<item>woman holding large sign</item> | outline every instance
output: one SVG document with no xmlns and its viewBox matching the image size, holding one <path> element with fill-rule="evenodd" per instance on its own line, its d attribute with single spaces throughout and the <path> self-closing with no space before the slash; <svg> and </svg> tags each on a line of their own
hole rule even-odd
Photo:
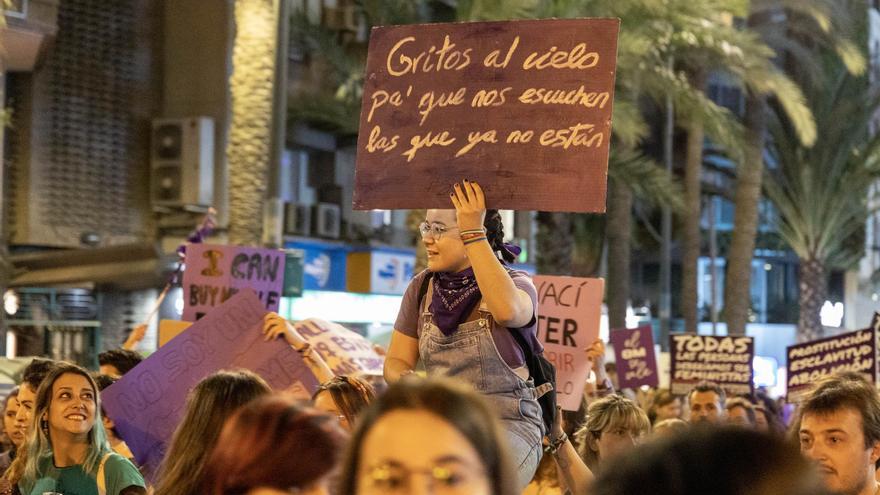
<svg viewBox="0 0 880 495">
<path fill-rule="evenodd" d="M 505 427 L 518 473 L 519 487 L 524 487 L 533 476 L 541 456 L 541 445 L 544 429 L 536 392 L 525 364 L 523 351 L 512 334 L 517 331 L 536 354 L 544 351 L 536 338 L 536 312 L 537 290 L 526 273 L 509 268 L 506 264 L 516 257 L 503 243 L 503 229 L 500 216 L 495 210 L 486 211 L 484 194 L 478 184 L 465 181 L 455 185 L 451 198 L 455 210 L 429 210 L 420 228 L 428 259 L 428 268 L 413 279 L 405 293 L 386 358 L 384 372 L 387 382 L 392 383 L 413 372 L 420 357 L 429 375 L 444 375 L 468 382 L 485 395 L 496 408 Z"/>
</svg>

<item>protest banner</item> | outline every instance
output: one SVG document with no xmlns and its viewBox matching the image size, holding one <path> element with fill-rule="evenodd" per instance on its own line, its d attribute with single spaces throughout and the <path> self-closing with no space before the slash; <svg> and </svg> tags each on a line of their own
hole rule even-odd
<svg viewBox="0 0 880 495">
<path fill-rule="evenodd" d="M 567 19 L 433 24 L 377 27 L 371 33 L 366 69 L 357 149 L 354 209 L 452 208 L 449 196 L 454 183 L 466 179 L 480 183 L 492 208 L 551 211 L 604 212 L 616 60 L 619 19 Z"/>
<path fill-rule="evenodd" d="M 262 376 L 275 391 L 283 391 L 301 398 L 309 398 L 318 385 L 312 373 L 295 350 L 281 339 L 265 341 L 261 330 L 265 310 L 262 303 L 251 289 L 245 289 L 205 315 L 188 329 L 170 341 L 101 393 L 102 405 L 122 437 L 135 455 L 138 465 L 144 467 L 147 474 L 154 473 L 164 455 L 166 447 L 184 412 L 187 394 L 203 378 L 222 369 L 248 369 Z"/>
<path fill-rule="evenodd" d="M 786 347 L 787 381 L 787 402 L 796 402 L 807 393 L 818 379 L 838 372 L 849 371 L 861 373 L 873 383 L 876 379 L 876 342 L 875 331 L 874 327 Z"/>
<path fill-rule="evenodd" d="M 702 381 L 709 381 L 717 383 L 730 395 L 751 394 L 753 390 L 752 374 L 752 362 L 754 355 L 754 342 L 752 337 L 738 336 L 715 336 L 688 334 L 672 334 L 670 338 L 671 376 L 671 392 L 676 395 L 688 394 L 692 387 Z"/>
<path fill-rule="evenodd" d="M 338 324 L 315 318 L 311 318 L 294 323 L 294 327 L 327 364 L 335 375 L 351 375 L 361 373 L 376 375 L 383 375 L 384 358 L 373 350 L 373 344 L 362 336 Z"/>
<path fill-rule="evenodd" d="M 280 250 L 222 245 L 191 244 L 187 248 L 183 278 L 184 300 L 183 320 L 194 321 L 244 288 L 252 288 L 268 311 L 277 311 L 283 289 L 285 270 L 285 252 Z"/>
<path fill-rule="evenodd" d="M 652 327 L 648 324 L 634 329 L 619 329 L 610 331 L 610 340 L 615 352 L 619 387 L 635 389 L 644 385 L 656 388 L 659 384 L 659 376 L 654 346 Z"/>
<path fill-rule="evenodd" d="M 556 366 L 557 403 L 564 409 L 573 411 L 579 408 L 583 394 L 584 385 L 590 372 L 590 365 L 586 358 L 585 349 L 598 339 L 604 283 L 604 279 L 598 279 L 558 276 L 535 275 L 534 282 L 538 291 L 538 339 L 544 347 L 544 356 Z"/>
</svg>

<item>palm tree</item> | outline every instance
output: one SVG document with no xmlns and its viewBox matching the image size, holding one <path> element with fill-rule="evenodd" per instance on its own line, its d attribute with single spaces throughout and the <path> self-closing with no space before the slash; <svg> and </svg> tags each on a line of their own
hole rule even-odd
<svg viewBox="0 0 880 495">
<path fill-rule="evenodd" d="M 766 74 L 774 76 L 762 85 L 750 86 L 746 99 L 744 123 L 747 129 L 743 160 L 737 164 L 737 181 L 735 193 L 734 227 L 728 254 L 724 294 L 728 334 L 744 334 L 750 303 L 751 266 L 758 223 L 758 213 L 764 169 L 765 138 L 769 113 L 768 94 L 775 97 L 785 106 L 781 97 L 797 91 L 779 70 Z M 855 16 L 864 16 L 865 7 L 861 1 L 811 0 L 755 0 L 751 2 L 747 26 L 784 58 L 790 67 L 798 67 L 801 76 L 816 75 L 822 71 L 817 65 L 813 46 L 820 46 L 836 53 L 849 71 L 856 75 L 865 70 L 865 59 L 850 37 Z M 811 140 L 800 140 L 808 145 Z"/>
<path fill-rule="evenodd" d="M 777 225 L 778 233 L 797 255 L 800 261 L 800 313 L 798 329 L 799 340 L 808 341 L 823 337 L 823 329 L 819 316 L 821 307 L 827 296 L 828 275 L 831 269 L 848 269 L 855 265 L 863 254 L 863 243 L 856 248 L 848 240 L 863 229 L 872 210 L 868 198 L 871 186 L 880 176 L 880 134 L 870 135 L 871 121 L 880 104 L 880 98 L 869 91 L 867 78 L 851 76 L 840 63 L 825 64 L 830 75 L 822 84 L 814 84 L 809 92 L 811 105 L 818 124 L 823 131 L 814 147 L 808 148 L 793 140 L 791 125 L 784 119 L 770 119 L 771 141 L 769 148 L 775 163 L 765 174 L 764 190 L 778 213 Z"/>
</svg>

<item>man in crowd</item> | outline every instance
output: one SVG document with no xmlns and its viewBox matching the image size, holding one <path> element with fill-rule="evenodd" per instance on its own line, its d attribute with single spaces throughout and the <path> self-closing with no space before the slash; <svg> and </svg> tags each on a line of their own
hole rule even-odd
<svg viewBox="0 0 880 495">
<path fill-rule="evenodd" d="M 734 425 L 749 428 L 756 428 L 756 413 L 753 405 L 745 399 L 740 397 L 736 397 L 726 401 L 725 407 L 727 416 L 728 423 Z"/>
<path fill-rule="evenodd" d="M 819 382 L 802 403 L 797 429 L 801 452 L 809 459 L 816 463 L 823 477 L 826 488 L 834 494 L 847 495 L 873 495 L 880 491 L 880 486 L 875 479 L 875 470 L 880 459 L 880 397 L 872 385 L 853 372 L 826 378 Z"/>
<path fill-rule="evenodd" d="M 690 408 L 689 417 L 689 421 L 693 424 L 704 424 L 706 425 L 723 423 L 726 419 L 725 402 L 726 397 L 724 391 L 718 384 L 711 382 L 701 382 L 694 387 L 688 395 L 688 400 Z"/>
<path fill-rule="evenodd" d="M 119 378 L 139 364 L 143 360 L 143 356 L 134 351 L 125 349 L 112 349 L 99 354 L 100 374 L 107 375 L 115 378 Z"/>
</svg>

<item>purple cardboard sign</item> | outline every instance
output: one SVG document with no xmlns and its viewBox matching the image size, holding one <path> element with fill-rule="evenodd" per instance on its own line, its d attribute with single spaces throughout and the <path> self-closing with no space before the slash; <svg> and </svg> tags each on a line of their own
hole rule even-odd
<svg viewBox="0 0 880 495">
<path fill-rule="evenodd" d="M 221 304 L 239 291 L 248 288 L 253 289 L 268 311 L 278 311 L 279 303 L 283 288 L 285 268 L 285 254 L 283 250 L 221 245 L 199 244 L 192 244 L 187 247 L 183 278 L 184 300 L 183 321 L 195 321 L 213 308 Z"/>
<path fill-rule="evenodd" d="M 875 378 L 876 362 L 875 332 L 873 327 L 787 347 L 787 402 L 795 402 L 808 392 L 819 378 L 842 371 L 852 371 L 864 374 L 873 382 Z"/>
<path fill-rule="evenodd" d="M 615 352 L 619 387 L 635 389 L 644 385 L 652 387 L 657 387 L 659 383 L 658 370 L 655 355 L 652 328 L 649 324 L 633 329 L 619 329 L 610 331 L 610 339 Z"/>
<path fill-rule="evenodd" d="M 753 390 L 752 365 L 754 354 L 754 342 L 752 337 L 738 336 L 713 336 L 689 334 L 674 334 L 670 336 L 671 392 L 676 395 L 685 395 L 697 384 L 702 381 L 716 382 L 730 395 L 751 394 Z"/>
<path fill-rule="evenodd" d="M 223 369 L 248 369 L 262 376 L 275 391 L 284 391 L 307 399 L 319 384 L 296 351 L 282 340 L 265 341 L 261 332 L 263 318 L 266 312 L 261 302 L 252 290 L 244 290 L 213 310 L 147 358 L 118 381 L 101 393 L 102 406 L 114 423 L 116 428 L 148 475 L 153 475 L 161 462 L 167 445 L 184 412 L 187 395 L 196 384 L 207 376 Z"/>
</svg>

